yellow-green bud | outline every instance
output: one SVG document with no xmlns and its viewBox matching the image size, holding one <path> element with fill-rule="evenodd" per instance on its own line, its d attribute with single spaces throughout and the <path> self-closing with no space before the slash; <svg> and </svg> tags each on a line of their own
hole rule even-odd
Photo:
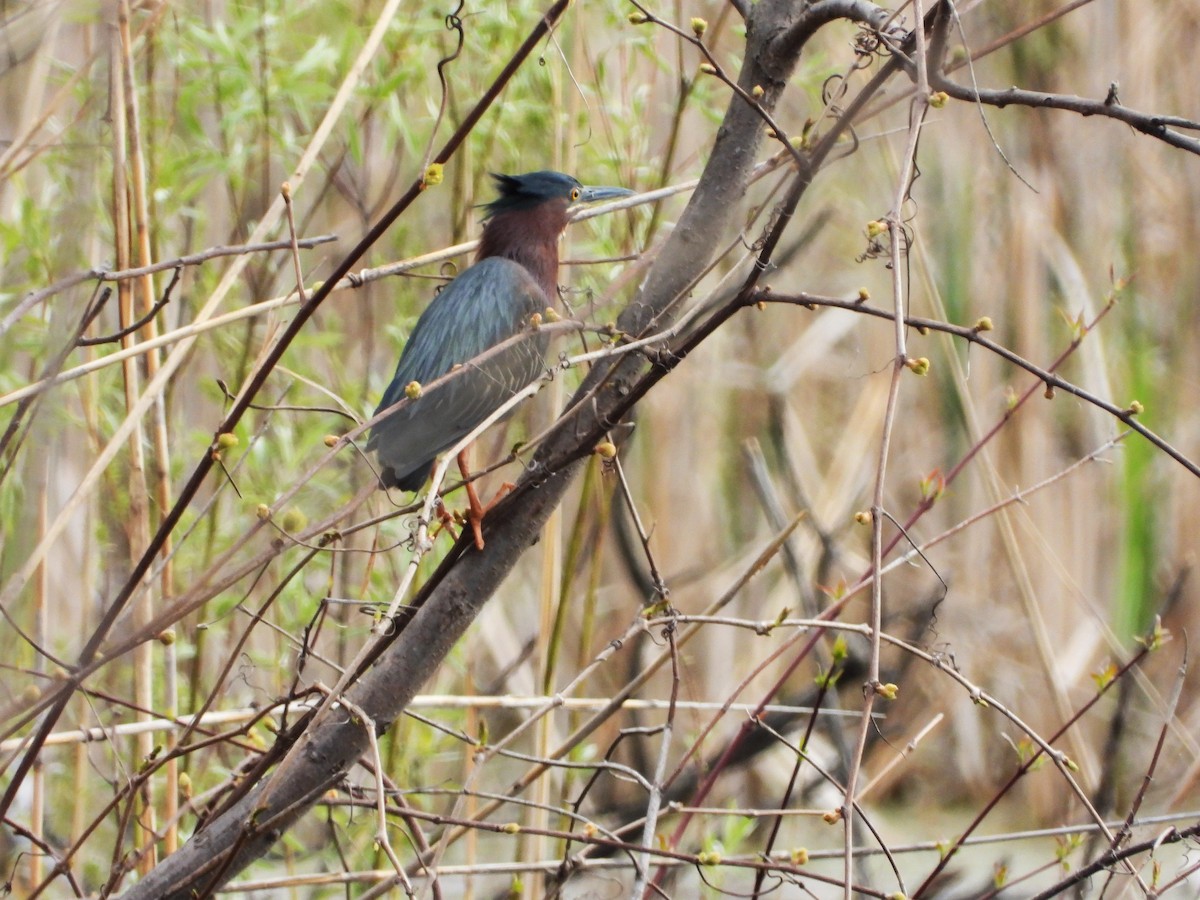
<svg viewBox="0 0 1200 900">
<path fill-rule="evenodd" d="M 327 434 L 323 439 L 324 445 L 328 448 L 332 448 L 337 445 L 340 439 L 337 435 L 331 434 Z"/>
<path fill-rule="evenodd" d="M 823 814 L 822 817 L 826 824 L 833 825 L 841 821 L 843 817 L 841 809 L 834 809 Z"/>
<path fill-rule="evenodd" d="M 872 513 L 868 510 L 855 512 L 854 519 L 857 524 L 864 525 L 870 524 L 873 518 Z"/>
<path fill-rule="evenodd" d="M 874 690 L 875 694 L 888 700 L 893 700 L 897 699 L 899 687 L 893 683 L 887 683 L 885 684 L 876 684 Z"/>
<path fill-rule="evenodd" d="M 702 63 L 699 67 L 699 71 L 704 74 L 715 75 L 717 71 L 715 67 L 709 63 Z"/>
<path fill-rule="evenodd" d="M 547 307 L 542 314 L 545 321 L 551 323 L 560 321 L 562 316 L 552 307 Z"/>
<path fill-rule="evenodd" d="M 913 359 L 909 359 L 904 363 L 913 373 L 919 376 L 926 376 L 930 369 L 930 361 L 924 357 Z"/>
<path fill-rule="evenodd" d="M 857 296 L 857 302 L 862 303 L 867 302 L 870 298 L 870 294 L 867 288 L 864 287 L 859 289 Z"/>
<path fill-rule="evenodd" d="M 1133 400 L 1128 407 L 1127 411 L 1130 415 L 1135 416 L 1140 415 L 1144 410 L 1143 406 L 1138 400 Z"/>
<path fill-rule="evenodd" d="M 412 380 L 405 387 L 404 392 L 407 399 L 412 400 L 418 399 L 422 395 L 423 391 L 422 385 L 418 381 Z"/>
<path fill-rule="evenodd" d="M 606 460 L 613 459 L 617 453 L 617 449 L 613 443 L 608 441 L 604 441 L 595 446 L 594 451 L 597 455 Z"/>
<path fill-rule="evenodd" d="M 707 866 L 712 866 L 719 865 L 722 859 L 721 854 L 715 851 L 705 851 L 698 854 L 697 860 L 700 865 Z"/>
<path fill-rule="evenodd" d="M 272 514 L 270 507 L 264 503 L 259 503 L 256 507 L 255 513 L 257 518 L 261 520 L 266 520 L 271 518 Z"/>
<path fill-rule="evenodd" d="M 307 523 L 307 519 L 303 512 L 293 507 L 288 509 L 284 514 L 281 521 L 281 526 L 283 530 L 290 533 L 299 532 L 303 530 Z"/>
<path fill-rule="evenodd" d="M 157 635 L 157 640 L 164 646 L 171 646 L 176 642 L 177 638 L 175 630 L 170 628 L 164 630 Z"/>
<path fill-rule="evenodd" d="M 766 94 L 764 89 L 761 85 L 755 84 L 751 91 L 751 96 L 755 99 L 760 99 Z"/>
<path fill-rule="evenodd" d="M 521 827 L 519 823 L 514 822 L 510 822 L 502 825 L 500 830 L 507 834 L 514 835 L 521 832 Z"/>
<path fill-rule="evenodd" d="M 873 239 L 888 231 L 888 224 L 886 220 L 878 219 L 868 223 L 866 227 L 866 233 L 869 238 Z"/>
<path fill-rule="evenodd" d="M 444 169 L 442 164 L 436 163 L 432 163 L 426 168 L 422 181 L 422 188 L 436 186 L 442 183 L 444 175 Z"/>
<path fill-rule="evenodd" d="M 949 99 L 947 92 L 939 91 L 930 95 L 929 100 L 929 105 L 935 109 L 940 109 L 944 108 Z"/>
<path fill-rule="evenodd" d="M 978 332 L 992 331 L 994 327 L 993 322 L 989 316 L 983 316 L 978 319 L 973 327 L 973 331 Z"/>
<path fill-rule="evenodd" d="M 628 14 L 627 20 L 630 24 L 637 25 L 644 24 L 650 20 L 646 15 L 640 12 L 633 12 Z"/>
<path fill-rule="evenodd" d="M 791 865 L 799 866 L 806 865 L 809 860 L 809 854 L 806 848 L 801 847 L 792 849 L 790 856 Z"/>
<path fill-rule="evenodd" d="M 233 448 L 239 444 L 239 439 L 234 433 L 225 432 L 218 435 L 216 443 L 218 448 L 223 449 Z"/>
<path fill-rule="evenodd" d="M 690 22 L 692 30 L 696 37 L 699 38 L 703 36 L 707 28 L 707 22 L 705 19 L 698 17 L 693 17 Z"/>
</svg>

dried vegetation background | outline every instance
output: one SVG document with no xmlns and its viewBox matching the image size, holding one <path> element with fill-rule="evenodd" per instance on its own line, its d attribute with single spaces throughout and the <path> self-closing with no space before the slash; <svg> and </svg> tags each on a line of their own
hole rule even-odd
<svg viewBox="0 0 1200 900">
<path fill-rule="evenodd" d="M 378 840 L 374 775 L 364 766 L 227 889 L 243 896 L 356 896 L 397 876 L 388 848 L 420 892 L 435 852 L 442 896 L 624 896 L 638 878 L 638 857 L 603 840 L 642 841 L 642 816 L 658 815 L 654 848 L 683 854 L 657 882 L 668 896 L 836 895 L 849 867 L 839 810 L 848 768 L 859 770 L 854 859 L 852 879 L 880 893 L 984 892 L 1022 877 L 1021 896 L 1060 884 L 1107 849 L 1066 772 L 1114 832 L 1133 814 L 1132 844 L 1200 822 L 1200 713 L 1184 637 L 1196 634 L 1200 435 L 1197 230 L 1200 159 L 1111 119 L 1066 111 L 950 101 L 924 121 L 911 196 L 900 212 L 907 243 L 900 280 L 911 315 L 971 328 L 988 317 L 987 338 L 1086 392 L 1056 390 L 984 346 L 909 328 L 908 356 L 929 361 L 927 376 L 904 370 L 893 424 L 884 417 L 896 346 L 891 321 L 828 306 L 769 303 L 740 312 L 708 338 L 639 405 L 617 469 L 598 456 L 422 695 L 378 744 L 391 800 L 389 842 Z M 176 269 L 172 262 L 209 249 L 291 239 L 279 187 L 290 180 L 296 235 L 317 241 L 295 252 L 309 293 L 412 182 L 545 11 L 538 3 L 481 4 L 458 11 L 464 42 L 458 54 L 445 7 L 357 2 L 56 3 L 0 5 L 0 540 L 0 880 L 21 896 L 97 895 L 125 890 L 183 842 L 296 713 L 277 705 L 339 680 L 412 559 L 413 518 L 370 486 L 370 463 L 352 448 L 325 446 L 369 417 L 416 316 L 465 251 L 336 290 L 298 335 L 231 439 L 216 439 L 223 413 L 296 309 L 293 252 L 245 248 Z M 591 183 L 680 190 L 571 227 L 563 245 L 564 304 L 592 327 L 615 321 L 687 203 L 731 94 L 684 37 L 628 18 L 635 5 L 574 5 L 429 187 L 356 268 L 389 266 L 473 239 L 492 172 L 558 168 Z M 1148 114 L 1198 118 L 1200 9 L 1188 2 L 980 3 L 960 3 L 950 53 L 959 84 L 1105 98 Z M 842 298 L 890 311 L 896 301 L 887 238 L 867 234 L 891 209 L 904 162 L 912 82 L 900 75 L 875 97 L 805 195 L 763 280 L 775 294 Z M 818 137 L 887 57 L 861 54 L 862 28 L 835 21 L 810 42 L 774 116 L 790 135 Z M 883 646 L 878 679 L 898 696 L 877 700 L 860 767 L 852 765 L 868 675 L 873 495 L 883 432 L 892 440 L 883 494 L 885 561 L 882 595 L 883 630 L 908 644 Z M 690 303 L 729 294 L 795 171 L 781 154 L 745 195 L 741 223 Z M 1181 841 L 1091 876 L 1082 890 L 1114 897 L 1157 883 L 1196 893 L 1196 848 Z M 91 646 L 96 629 L 200 458 L 216 451 L 221 457 L 114 627 Z M 479 466 L 541 432 L 584 375 L 573 367 L 474 449 Z M 736 77 L 745 35 L 735 3 L 645 7 L 689 35 L 692 16 L 706 19 L 705 46 Z M 43 743 L 28 744 L 81 658 L 98 655 Z M 1001 708 L 1046 740 L 1089 707 L 1053 745 L 1070 759 L 1013 776 L 1038 746 Z M 844 646 L 800 624 L 846 596 Z M 659 669 L 580 741 L 568 737 L 636 676 Z M 1187 459 L 1192 471 L 1091 400 L 1129 411 Z M 83 346 L 76 336 L 112 338 L 166 297 L 148 323 L 114 342 Z M 444 533 L 421 563 L 418 585 L 453 543 Z M 559 339 L 562 354 L 600 346 L 590 332 Z M 945 855 L 959 888 L 924 883 Z M 152 276 L 119 279 L 111 273 L 161 261 Z M 778 864 L 757 888 L 755 868 L 769 851 Z M 955 842 L 998 797 L 965 850 Z M 520 470 L 514 463 L 485 479 L 489 492 Z M 152 622 L 160 640 L 122 644 Z M 720 619 L 691 621 L 721 598 Z M 518 799 L 486 807 L 524 779 Z M 534 766 L 561 750 L 571 765 Z"/>
</svg>

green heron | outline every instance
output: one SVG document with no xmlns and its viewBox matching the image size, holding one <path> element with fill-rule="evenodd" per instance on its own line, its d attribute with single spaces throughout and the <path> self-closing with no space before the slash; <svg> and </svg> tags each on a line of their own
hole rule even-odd
<svg viewBox="0 0 1200 900">
<path fill-rule="evenodd" d="M 568 211 L 571 206 L 630 195 L 634 192 L 616 187 L 587 187 L 568 175 L 549 170 L 520 175 L 493 175 L 499 197 L 485 206 L 485 223 L 475 263 L 442 289 L 420 316 L 404 348 L 394 376 L 375 412 L 376 416 L 409 395 L 410 401 L 373 427 L 366 448 L 378 451 L 383 486 L 417 492 L 428 478 L 436 456 L 460 441 L 493 411 L 542 374 L 548 337 L 531 329 L 531 317 L 551 306 L 557 295 L 558 242 L 568 222 Z M 468 483 L 471 520 L 477 546 L 483 546 L 479 523 L 484 510 Z M 408 389 L 413 382 L 424 386 L 459 366 L 465 370 L 425 393 Z M 525 336 L 477 363 L 472 361 L 493 347 L 519 335 Z M 467 478 L 465 455 L 460 453 L 458 464 Z"/>
</svg>

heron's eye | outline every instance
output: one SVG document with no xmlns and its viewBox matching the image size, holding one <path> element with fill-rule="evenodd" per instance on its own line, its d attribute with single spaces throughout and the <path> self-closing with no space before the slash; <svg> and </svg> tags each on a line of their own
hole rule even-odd
<svg viewBox="0 0 1200 900">
<path fill-rule="evenodd" d="M 573 188 L 570 193 L 570 197 L 571 201 L 577 201 L 580 196 L 580 190 L 577 188 Z"/>
</svg>

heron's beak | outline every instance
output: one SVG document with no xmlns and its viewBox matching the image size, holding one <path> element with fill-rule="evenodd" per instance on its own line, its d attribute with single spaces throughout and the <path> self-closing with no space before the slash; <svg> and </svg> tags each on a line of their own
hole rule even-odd
<svg viewBox="0 0 1200 900">
<path fill-rule="evenodd" d="M 635 191 L 619 187 L 597 186 L 585 186 L 581 190 L 577 204 L 587 204 L 615 199 L 635 195 Z"/>
</svg>

